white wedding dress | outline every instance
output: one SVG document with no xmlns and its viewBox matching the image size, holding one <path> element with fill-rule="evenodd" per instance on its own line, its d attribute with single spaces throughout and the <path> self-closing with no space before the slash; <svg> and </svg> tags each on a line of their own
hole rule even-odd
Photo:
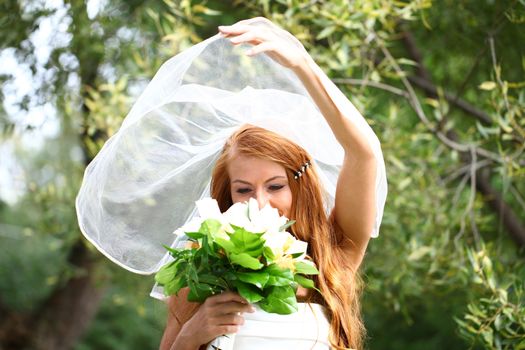
<svg viewBox="0 0 525 350">
<path fill-rule="evenodd" d="M 324 312 L 324 307 L 318 304 L 312 303 L 298 303 L 298 312 L 288 315 L 271 314 L 264 311 L 255 305 L 256 312 L 243 314 L 245 322 L 237 333 L 225 341 L 223 336 L 220 342 L 213 342 L 208 346 L 207 350 L 270 350 L 330 350 L 328 339 L 329 327 L 329 321 Z"/>
</svg>

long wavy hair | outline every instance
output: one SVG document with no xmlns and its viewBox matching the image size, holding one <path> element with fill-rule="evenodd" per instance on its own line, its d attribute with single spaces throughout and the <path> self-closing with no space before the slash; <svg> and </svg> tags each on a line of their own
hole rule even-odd
<svg viewBox="0 0 525 350">
<path fill-rule="evenodd" d="M 290 229 L 298 239 L 308 242 L 308 253 L 317 265 L 320 272 L 314 280 L 322 295 L 315 294 L 307 301 L 320 303 L 326 305 L 331 319 L 329 341 L 334 349 L 362 349 L 365 332 L 360 310 L 360 299 L 362 288 L 362 282 L 357 270 L 351 265 L 341 246 L 336 234 L 337 226 L 332 214 L 329 218 L 324 209 L 323 196 L 319 179 L 314 167 L 310 167 L 298 180 L 294 180 L 294 172 L 311 158 L 303 148 L 281 136 L 265 129 L 246 124 L 233 134 L 226 142 L 213 170 L 211 184 L 211 196 L 218 201 L 221 211 L 227 210 L 232 204 L 228 171 L 228 161 L 237 155 L 250 156 L 272 161 L 281 165 L 286 169 L 289 185 L 292 195 L 290 218 L 297 221 Z"/>
</svg>

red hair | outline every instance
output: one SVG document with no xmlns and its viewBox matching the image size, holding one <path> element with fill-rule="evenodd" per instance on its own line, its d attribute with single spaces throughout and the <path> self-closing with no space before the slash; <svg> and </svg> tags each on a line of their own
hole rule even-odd
<svg viewBox="0 0 525 350">
<path fill-rule="evenodd" d="M 242 127 L 228 139 L 213 169 L 211 184 L 211 196 L 218 201 L 221 211 L 225 211 L 233 204 L 230 189 L 230 181 L 227 169 L 229 160 L 239 154 L 272 161 L 284 167 L 287 173 L 289 185 L 292 193 L 292 203 L 290 218 L 297 221 L 290 229 L 298 239 L 308 242 L 309 254 L 317 265 L 320 273 L 315 279 L 316 285 L 321 291 L 321 296 L 315 296 L 308 301 L 318 302 L 327 306 L 330 314 L 330 342 L 332 347 L 338 349 L 362 349 L 365 332 L 360 311 L 361 280 L 357 271 L 351 266 L 336 237 L 337 226 L 332 216 L 328 217 L 325 211 L 320 182 L 314 166 L 310 166 L 298 180 L 294 179 L 295 173 L 303 164 L 311 159 L 304 149 L 291 141 L 277 134 L 262 128 L 247 125 Z"/>
</svg>

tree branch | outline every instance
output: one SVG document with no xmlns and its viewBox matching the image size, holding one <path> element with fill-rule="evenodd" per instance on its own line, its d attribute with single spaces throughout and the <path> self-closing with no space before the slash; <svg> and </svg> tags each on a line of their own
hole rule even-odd
<svg viewBox="0 0 525 350">
<path fill-rule="evenodd" d="M 525 230 L 523 225 L 518 217 L 513 210 L 504 200 L 500 193 L 493 188 L 490 183 L 490 177 L 488 171 L 481 171 L 478 175 L 479 181 L 477 181 L 476 186 L 483 195 L 490 206 L 498 215 L 509 234 L 518 246 L 523 247 L 525 246 Z"/>
<path fill-rule="evenodd" d="M 449 93 L 445 92 L 444 97 L 448 102 L 456 106 L 465 112 L 469 115 L 474 117 L 484 124 L 489 125 L 493 124 L 493 123 L 489 115 L 482 111 L 476 108 L 467 102 Z M 424 79 L 417 76 L 409 76 L 408 78 L 410 82 L 423 90 L 428 96 L 438 97 L 438 92 L 435 86 L 430 82 Z"/>
<path fill-rule="evenodd" d="M 472 144 L 467 145 L 460 143 L 450 138 L 442 131 L 432 125 L 432 124 L 428 119 L 411 84 L 406 77 L 404 73 L 382 41 L 377 36 L 376 38 L 379 44 L 380 48 L 385 56 L 391 63 L 394 69 L 400 78 L 407 91 L 409 96 L 408 98 L 418 117 L 428 129 L 434 133 L 439 140 L 449 147 L 461 153 L 465 153 L 470 152 L 471 148 L 474 147 L 476 154 L 480 156 L 501 163 L 505 163 L 505 160 L 503 159 L 497 154 Z"/>
<path fill-rule="evenodd" d="M 492 187 L 490 183 L 490 177 L 487 169 L 476 169 L 476 156 L 480 154 L 479 149 L 475 150 L 475 146 L 471 146 L 470 153 L 462 152 L 462 157 L 466 163 L 471 165 L 471 173 L 470 175 L 472 188 L 476 188 L 487 198 L 489 204 L 501 219 L 506 229 L 513 240 L 521 247 L 525 246 L 525 229 L 511 207 L 505 203 L 501 194 Z M 403 42 L 408 43 L 407 49 L 411 55 L 411 58 L 418 63 L 419 71 L 423 74 L 415 78 L 421 82 L 424 86 L 423 90 L 429 95 L 437 94 L 437 90 L 430 80 L 425 80 L 425 76 L 429 76 L 421 60 L 421 57 L 413 40 L 406 40 Z M 400 74 L 401 70 L 385 46 L 380 45 L 386 57 L 390 59 L 395 69 Z M 401 74 L 401 78 L 409 93 L 412 99 L 417 99 L 408 80 Z M 458 140 L 457 134 L 452 130 L 447 133 L 449 140 L 454 141 Z M 478 236 L 477 229 L 473 227 L 474 234 Z M 493 53 L 493 62 L 497 61 Z M 490 152 L 491 156 L 486 158 L 492 159 L 492 152 Z M 471 215 L 471 221 L 474 225 L 473 217 Z M 421 108 L 418 113 L 423 113 Z M 504 160 L 499 157 L 502 163 Z M 408 38 L 413 38 L 409 34 Z"/>
<path fill-rule="evenodd" d="M 409 96 L 407 92 L 394 86 L 378 82 L 362 79 L 338 78 L 340 79 L 332 79 L 333 82 L 337 84 L 343 84 L 354 85 L 364 87 L 368 87 L 368 86 L 376 88 L 398 95 L 403 97 L 408 98 Z"/>
</svg>

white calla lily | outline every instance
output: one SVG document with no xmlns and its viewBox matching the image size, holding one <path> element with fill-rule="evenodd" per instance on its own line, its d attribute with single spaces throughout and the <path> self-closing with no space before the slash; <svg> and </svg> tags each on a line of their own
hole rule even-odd
<svg viewBox="0 0 525 350">
<path fill-rule="evenodd" d="M 292 244 L 292 240 L 294 240 L 293 236 L 289 233 L 285 231 L 280 232 L 278 231 L 270 231 L 265 233 L 262 238 L 265 239 L 265 246 L 271 249 L 276 259 L 280 258 L 285 254 L 286 248 Z"/>
<path fill-rule="evenodd" d="M 307 249 L 308 243 L 294 238 L 293 242 L 289 248 L 285 251 L 286 254 L 290 254 L 303 253 L 298 257 L 294 259 L 296 260 L 303 260 L 306 256 Z"/>
<path fill-rule="evenodd" d="M 280 227 L 282 227 L 288 220 L 285 216 L 280 216 L 278 210 L 274 208 L 267 204 L 259 211 L 257 219 L 256 224 L 261 226 L 265 228 L 265 231 L 278 231 Z"/>
<path fill-rule="evenodd" d="M 245 203 L 235 203 L 223 214 L 225 219 L 229 224 L 240 227 L 244 227 L 248 225 L 250 221 L 248 217 L 248 209 Z"/>
<path fill-rule="evenodd" d="M 178 236 L 184 236 L 186 231 L 187 232 L 197 232 L 199 231 L 203 221 L 205 220 L 200 217 L 195 217 L 183 226 L 174 231 L 174 233 Z"/>
<path fill-rule="evenodd" d="M 219 207 L 218 203 L 215 199 L 209 198 L 203 198 L 205 199 L 197 200 L 196 204 L 200 217 L 206 219 L 213 219 L 222 220 L 222 214 Z"/>
</svg>

